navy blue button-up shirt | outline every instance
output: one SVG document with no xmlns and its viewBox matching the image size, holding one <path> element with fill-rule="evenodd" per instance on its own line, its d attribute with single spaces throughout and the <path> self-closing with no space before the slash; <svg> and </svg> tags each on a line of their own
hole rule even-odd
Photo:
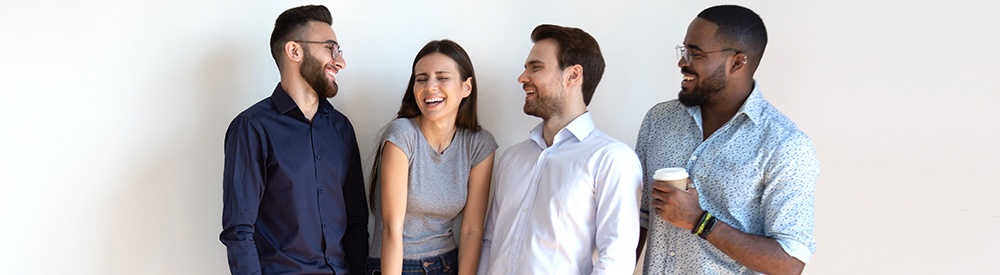
<svg viewBox="0 0 1000 275">
<path fill-rule="evenodd" d="M 346 117 L 325 100 L 320 100 L 319 108 L 311 123 L 279 84 L 271 96 L 257 103 L 241 113 L 232 121 L 226 133 L 225 150 L 223 229 L 219 239 L 227 246 L 230 268 L 233 274 L 348 274 L 362 274 L 368 252 L 367 207 L 359 151 L 353 127 Z"/>
</svg>

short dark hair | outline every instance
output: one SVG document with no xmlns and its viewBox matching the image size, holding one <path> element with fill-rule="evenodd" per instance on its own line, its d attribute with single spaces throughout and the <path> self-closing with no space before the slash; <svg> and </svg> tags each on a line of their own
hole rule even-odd
<svg viewBox="0 0 1000 275">
<path fill-rule="evenodd" d="M 707 8 L 696 16 L 719 26 L 714 37 L 723 39 L 739 51 L 749 53 L 748 58 L 755 68 L 759 63 L 764 52 L 765 47 L 767 43 L 767 36 L 766 29 L 762 20 L 756 13 L 749 9 L 741 6 L 733 5 L 720 5 Z"/>
<path fill-rule="evenodd" d="M 283 53 L 285 43 L 292 40 L 299 40 L 303 39 L 303 29 L 312 21 L 317 21 L 332 25 L 332 17 L 330 12 L 325 6 L 319 5 L 307 5 L 289 9 L 281 13 L 276 20 L 270 39 L 271 53 L 276 62 L 280 66 L 279 56 Z"/>
<path fill-rule="evenodd" d="M 583 69 L 584 81 L 582 85 L 583 98 L 585 105 L 589 105 L 596 88 L 602 77 L 605 67 L 605 63 L 598 44 L 596 40 L 590 35 L 584 31 L 578 28 L 565 27 L 546 24 L 537 26 L 532 32 L 531 37 L 532 41 L 537 43 L 538 41 L 549 38 L 553 39 L 558 43 L 559 47 L 557 54 L 558 63 L 560 70 L 579 63 Z"/>
</svg>

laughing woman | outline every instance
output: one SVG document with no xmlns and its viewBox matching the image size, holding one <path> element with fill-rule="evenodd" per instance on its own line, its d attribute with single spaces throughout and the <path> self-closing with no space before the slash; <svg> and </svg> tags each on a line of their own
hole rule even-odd
<svg viewBox="0 0 1000 275">
<path fill-rule="evenodd" d="M 396 118 L 386 126 L 372 169 L 371 203 L 375 216 L 375 225 L 366 274 L 475 274 L 478 265 L 495 151 L 498 147 L 491 133 L 481 128 L 477 120 L 477 86 L 470 58 L 458 44 L 449 40 L 431 41 L 421 49 L 414 60 L 410 80 Z M 459 213 L 463 213 L 459 244 L 454 240 L 452 230 L 454 222 Z"/>
</svg>

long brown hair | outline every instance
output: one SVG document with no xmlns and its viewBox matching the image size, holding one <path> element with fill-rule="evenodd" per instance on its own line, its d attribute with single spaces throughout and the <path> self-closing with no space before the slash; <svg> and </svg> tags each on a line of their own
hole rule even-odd
<svg viewBox="0 0 1000 275">
<path fill-rule="evenodd" d="M 414 94 L 415 73 L 414 72 L 416 63 L 425 56 L 435 53 L 441 53 L 455 61 L 458 66 L 460 79 L 463 81 L 471 77 L 471 94 L 461 100 L 455 123 L 457 128 L 461 128 L 476 132 L 480 131 L 481 127 L 478 122 L 477 105 L 477 83 L 471 59 L 463 48 L 451 40 L 444 39 L 429 42 L 419 51 L 414 59 L 411 69 L 411 74 L 407 88 L 402 99 L 396 118 L 411 118 L 419 116 L 421 112 L 417 104 Z M 369 201 L 370 207 L 374 212 L 375 206 L 375 192 L 379 174 L 380 164 L 384 141 L 379 141 L 370 176 L 370 184 Z"/>
</svg>

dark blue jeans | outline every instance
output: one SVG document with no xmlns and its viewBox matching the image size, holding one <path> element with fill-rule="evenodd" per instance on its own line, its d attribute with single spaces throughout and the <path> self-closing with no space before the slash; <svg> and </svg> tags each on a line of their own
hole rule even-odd
<svg viewBox="0 0 1000 275">
<path fill-rule="evenodd" d="M 458 268 L 457 258 L 458 254 L 457 249 L 439 255 L 421 259 L 404 259 L 402 266 L 402 275 L 453 275 L 457 274 Z M 381 271 L 380 258 L 368 258 L 366 271 L 365 275 L 380 275 Z"/>
</svg>

